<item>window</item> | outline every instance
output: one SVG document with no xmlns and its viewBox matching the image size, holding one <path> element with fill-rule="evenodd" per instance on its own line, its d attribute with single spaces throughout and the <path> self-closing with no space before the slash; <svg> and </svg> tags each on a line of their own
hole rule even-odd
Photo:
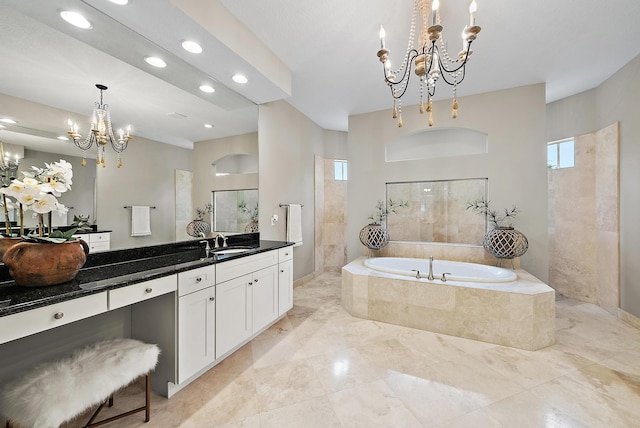
<svg viewBox="0 0 640 428">
<path fill-rule="evenodd" d="M 335 160 L 334 163 L 334 179 L 337 181 L 346 181 L 348 178 L 348 162 L 345 160 Z"/>
<path fill-rule="evenodd" d="M 574 167 L 574 138 L 562 140 L 549 143 L 547 149 L 548 167 L 551 169 L 567 168 Z"/>
</svg>

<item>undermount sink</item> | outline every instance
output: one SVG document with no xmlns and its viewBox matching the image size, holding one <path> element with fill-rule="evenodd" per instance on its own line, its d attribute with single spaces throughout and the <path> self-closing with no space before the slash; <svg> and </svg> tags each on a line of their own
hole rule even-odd
<svg viewBox="0 0 640 428">
<path fill-rule="evenodd" d="M 253 250 L 253 248 L 249 247 L 239 247 L 237 248 L 224 248 L 213 250 L 214 253 L 219 255 L 222 254 L 234 254 L 241 253 Z"/>
</svg>

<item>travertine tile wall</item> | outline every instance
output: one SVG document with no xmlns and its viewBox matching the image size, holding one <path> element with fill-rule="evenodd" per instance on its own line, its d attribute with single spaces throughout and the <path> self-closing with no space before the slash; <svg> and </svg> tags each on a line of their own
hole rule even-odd
<svg viewBox="0 0 640 428">
<path fill-rule="evenodd" d="M 322 208 L 320 215 L 322 219 L 321 228 L 321 243 L 323 266 L 324 271 L 340 272 L 341 268 L 346 264 L 346 207 L 347 181 L 336 181 L 334 178 L 334 159 L 323 159 L 323 180 L 322 182 L 323 204 L 318 206 Z M 318 162 L 315 166 L 320 166 Z"/>
<path fill-rule="evenodd" d="M 549 284 L 560 294 L 586 302 L 597 304 L 611 312 L 615 312 L 619 306 L 619 221 L 618 206 L 619 196 L 618 173 L 618 123 L 594 133 L 582 135 L 575 138 L 575 167 L 548 171 L 549 211 L 549 243 L 550 257 Z"/>
</svg>

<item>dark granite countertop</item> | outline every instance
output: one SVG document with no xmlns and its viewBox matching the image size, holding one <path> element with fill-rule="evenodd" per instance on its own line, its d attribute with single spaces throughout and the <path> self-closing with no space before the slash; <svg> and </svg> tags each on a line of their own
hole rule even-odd
<svg viewBox="0 0 640 428">
<path fill-rule="evenodd" d="M 287 242 L 260 240 L 258 233 L 229 235 L 229 246 L 247 248 L 246 252 L 231 254 L 213 254 L 209 257 L 205 257 L 205 252 L 199 240 L 179 242 L 174 244 L 159 245 L 91 254 L 87 255 L 87 261 L 74 280 L 54 286 L 32 288 L 17 286 L 11 278 L 6 267 L 0 265 L 0 317 L 44 306 L 138 283 L 201 267 L 293 245 Z"/>
</svg>

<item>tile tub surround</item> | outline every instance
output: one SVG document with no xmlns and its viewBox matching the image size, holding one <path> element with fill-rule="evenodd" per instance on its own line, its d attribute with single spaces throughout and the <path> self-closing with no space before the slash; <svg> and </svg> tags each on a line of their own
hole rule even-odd
<svg viewBox="0 0 640 428">
<path fill-rule="evenodd" d="M 365 257 L 360 257 L 342 268 L 342 305 L 352 316 L 378 321 L 528 350 L 536 350 L 555 344 L 555 293 L 553 289 L 522 269 L 516 270 L 518 280 L 508 283 L 463 283 L 455 281 L 442 282 L 438 280 L 431 281 L 375 271 L 364 266 Z"/>
</svg>

